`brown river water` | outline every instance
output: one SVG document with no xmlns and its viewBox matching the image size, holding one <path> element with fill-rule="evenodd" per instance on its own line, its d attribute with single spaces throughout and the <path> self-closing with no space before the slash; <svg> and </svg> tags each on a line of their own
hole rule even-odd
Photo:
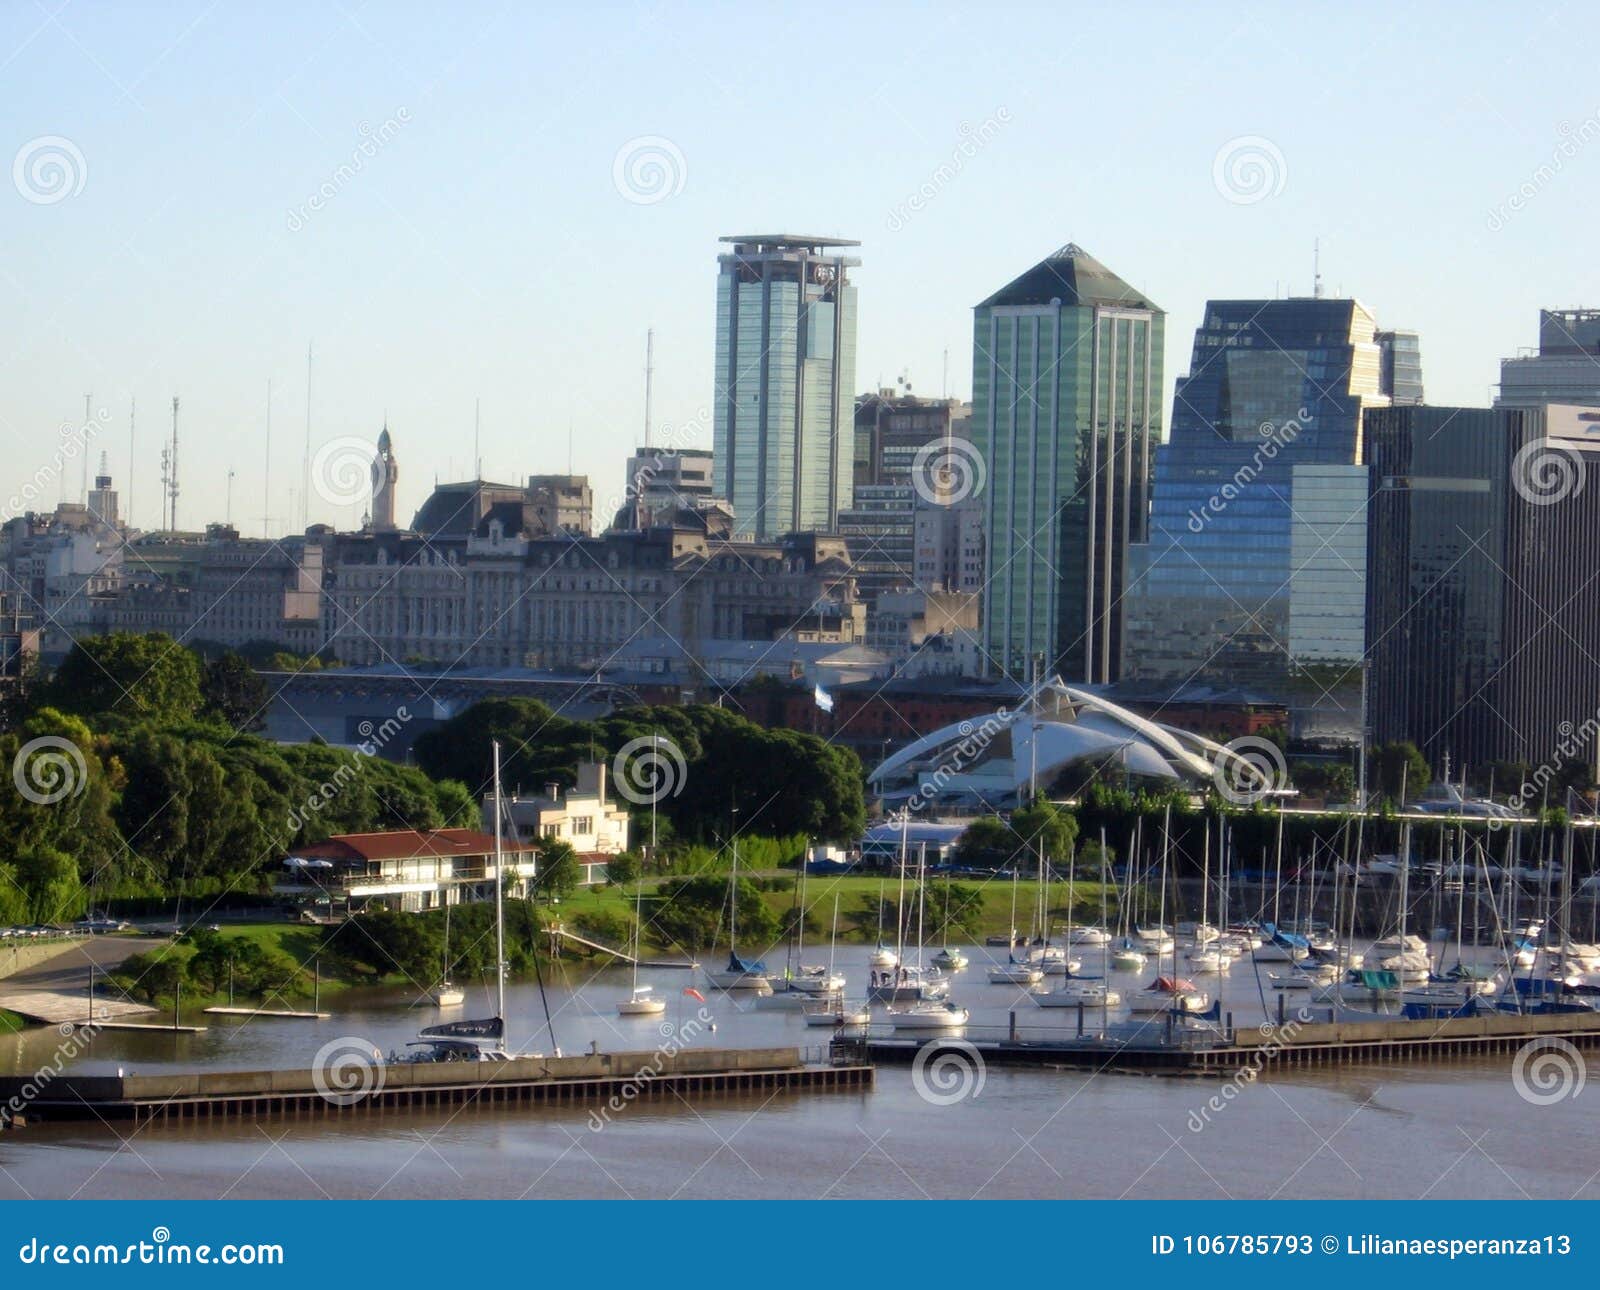
<svg viewBox="0 0 1600 1290">
<path fill-rule="evenodd" d="M 587 1109 L 459 1108 L 200 1124 L 39 1124 L 0 1137 L 0 1197 L 167 1198 L 779 1197 L 1568 1198 L 1600 1194 L 1600 1092 L 1571 1079 L 1558 1099 L 1537 1105 L 1519 1094 L 1508 1058 L 1417 1067 L 1376 1066 L 1228 1081 L 995 1068 L 927 1101 L 907 1067 L 884 1066 L 872 1093 L 789 1094 L 688 1103 L 636 1102 L 602 1121 Z M 82 1072 L 309 1067 L 324 1044 L 348 1037 L 390 1052 L 440 1015 L 402 992 L 341 996 L 334 1017 L 320 1022 L 210 1019 L 211 1030 L 196 1036 L 103 1032 L 71 1065 Z M 631 984 L 626 970 L 582 971 L 548 990 L 557 1039 L 564 1051 L 651 1049 L 663 1043 L 658 1019 L 618 1019 L 613 1008 Z M 827 1036 L 798 1017 L 705 990 L 717 1027 L 694 1038 L 701 1046 L 819 1045 Z M 1073 1027 L 1076 1015 L 1034 1009 L 1020 989 L 986 984 L 983 951 L 970 951 L 973 961 L 952 992 L 979 1025 L 1003 1025 L 1012 1007 L 1024 1025 Z M 52 1027 L 0 1037 L 0 1071 L 29 1073 L 51 1065 L 65 1042 Z M 537 988 L 518 984 L 510 993 L 513 1047 L 552 1050 Z M 1219 985 L 1240 1026 L 1261 1019 L 1254 971 L 1243 962 Z M 667 1020 L 691 1018 L 701 1005 L 680 995 L 687 973 L 656 969 L 643 973 L 670 1002 Z M 852 946 L 838 961 L 859 992 L 866 950 Z M 486 991 L 471 991 L 465 1015 L 486 1015 Z M 1144 982 L 1131 976 L 1115 983 L 1126 992 Z M 1216 994 L 1218 977 L 1198 982 Z"/>
</svg>

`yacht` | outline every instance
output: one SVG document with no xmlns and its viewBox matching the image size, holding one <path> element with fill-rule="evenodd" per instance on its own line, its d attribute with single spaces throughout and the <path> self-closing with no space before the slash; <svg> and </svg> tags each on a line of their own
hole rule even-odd
<svg viewBox="0 0 1600 1290">
<path fill-rule="evenodd" d="M 1044 979 L 1044 971 L 1038 965 L 1013 961 L 989 969 L 987 974 L 989 983 L 995 985 L 1011 985 L 1034 986 Z"/>
<path fill-rule="evenodd" d="M 1041 1007 L 1089 1007 L 1098 1008 L 1115 1007 L 1121 1004 L 1121 994 L 1100 979 L 1072 977 L 1065 980 L 1058 986 L 1050 991 L 1030 995 L 1035 1004 Z"/>
<path fill-rule="evenodd" d="M 808 1003 L 803 1006 L 802 1015 L 807 1026 L 820 1027 L 865 1026 L 871 1022 L 870 1007 L 864 1003 L 847 1003 L 841 999 L 832 1001 Z"/>
<path fill-rule="evenodd" d="M 620 1001 L 617 1005 L 617 1010 L 620 1016 L 658 1016 L 665 1012 L 667 1004 L 665 1000 L 654 995 L 652 987 L 635 985 L 628 998 Z"/>
<path fill-rule="evenodd" d="M 1191 1013 L 1204 1012 L 1210 1005 L 1209 996 L 1189 981 L 1180 978 L 1159 977 L 1146 988 L 1135 993 L 1129 1003 L 1129 1011 L 1136 1014 L 1159 1014 L 1168 1012 Z"/>
<path fill-rule="evenodd" d="M 896 1030 L 931 1030 L 946 1031 L 964 1028 L 969 1020 L 969 1011 L 948 1001 L 924 1000 L 903 1009 L 890 1009 L 888 1019 Z"/>
<path fill-rule="evenodd" d="M 933 956 L 932 962 L 935 967 L 945 972 L 954 972 L 964 970 L 969 964 L 969 959 L 962 951 L 946 946 Z"/>
</svg>

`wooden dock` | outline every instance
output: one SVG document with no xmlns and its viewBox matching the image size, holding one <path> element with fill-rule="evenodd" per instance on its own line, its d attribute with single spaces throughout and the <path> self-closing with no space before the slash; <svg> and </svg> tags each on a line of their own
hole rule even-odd
<svg viewBox="0 0 1600 1290">
<path fill-rule="evenodd" d="M 152 1015 L 158 1011 L 154 1008 L 96 994 L 91 998 L 87 992 L 79 993 L 35 989 L 0 992 L 0 1009 L 14 1013 L 38 1024 L 60 1025 L 65 1024 L 87 1025 L 93 1023 L 101 1026 L 131 1017 Z"/>
<path fill-rule="evenodd" d="M 676 970 L 696 970 L 700 965 L 695 961 L 678 961 L 637 958 L 628 952 L 585 937 L 566 929 L 558 924 L 549 929 L 552 952 L 558 954 L 562 940 L 569 941 L 599 952 L 607 954 L 624 962 L 646 968 Z"/>
<path fill-rule="evenodd" d="M 1513 1014 L 1446 1019 L 1268 1024 L 1236 1030 L 1229 1026 L 1207 1028 L 1162 1022 L 1121 1026 L 1078 1034 L 1057 1030 L 967 1027 L 964 1032 L 941 1035 L 895 1033 L 882 1025 L 839 1031 L 831 1045 L 833 1060 L 909 1064 L 927 1046 L 978 1057 L 989 1064 L 1130 1073 L 1229 1077 L 1247 1068 L 1261 1075 L 1271 1071 L 1387 1064 L 1416 1064 L 1509 1055 L 1531 1042 L 1565 1043 L 1580 1049 L 1600 1048 L 1600 1012 L 1518 1016 Z"/>
<path fill-rule="evenodd" d="M 623 1116 L 634 1101 L 671 1102 L 799 1092 L 868 1091 L 874 1086 L 875 1070 L 866 1064 L 806 1062 L 799 1048 L 767 1049 L 686 1049 L 675 1052 L 600 1053 L 568 1058 L 527 1057 L 492 1063 L 460 1062 L 373 1065 L 354 1071 L 354 1088 L 340 1086 L 336 1075 L 308 1070 L 163 1074 L 144 1076 L 61 1076 L 38 1088 L 22 1077 L 0 1077 L 0 1106 L 16 1097 L 26 1124 L 57 1120 L 122 1119 L 144 1124 L 158 1121 L 277 1116 L 345 1116 L 383 1110 L 524 1106 L 592 1106 L 591 1117 Z"/>
<path fill-rule="evenodd" d="M 204 1014 L 248 1019 L 266 1018 L 271 1019 L 305 1019 L 320 1020 L 332 1018 L 330 1012 L 238 1007 L 230 1006 L 210 1006 L 203 1009 Z"/>
</svg>

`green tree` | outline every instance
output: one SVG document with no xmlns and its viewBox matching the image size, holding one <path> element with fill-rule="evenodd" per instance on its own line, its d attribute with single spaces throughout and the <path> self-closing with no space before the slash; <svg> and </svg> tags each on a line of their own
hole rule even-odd
<svg viewBox="0 0 1600 1290">
<path fill-rule="evenodd" d="M 624 852 L 612 857 L 605 865 L 605 876 L 608 883 L 623 886 L 633 883 L 638 879 L 640 870 L 638 858 L 632 852 Z"/>
<path fill-rule="evenodd" d="M 270 700 L 270 693 L 266 684 L 251 666 L 238 653 L 228 652 L 205 663 L 201 683 L 201 696 L 207 711 L 238 731 L 261 731 L 265 725 L 265 712 Z"/>
<path fill-rule="evenodd" d="M 65 712 L 89 716 L 111 713 L 127 716 L 168 720 L 193 718 L 202 708 L 201 663 L 195 654 L 162 633 L 115 633 L 78 640 L 60 665 L 46 690 L 45 701 Z"/>
<path fill-rule="evenodd" d="M 76 917 L 85 909 L 86 896 L 81 883 L 76 861 L 64 851 L 44 844 L 20 850 L 16 855 L 15 880 L 25 896 L 28 920 L 37 923 L 61 923 Z"/>
<path fill-rule="evenodd" d="M 572 845 L 559 837 L 540 838 L 537 843 L 537 888 L 545 898 L 569 896 L 578 886 L 581 878 L 581 868 L 577 854 Z"/>
<path fill-rule="evenodd" d="M 1426 759 L 1413 743 L 1406 741 L 1395 741 L 1374 749 L 1371 754 L 1371 768 L 1377 792 L 1397 801 L 1413 801 L 1428 785 L 1432 774 Z"/>
</svg>

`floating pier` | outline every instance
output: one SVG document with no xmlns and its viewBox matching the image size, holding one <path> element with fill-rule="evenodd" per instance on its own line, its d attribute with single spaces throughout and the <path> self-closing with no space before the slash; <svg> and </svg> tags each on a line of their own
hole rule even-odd
<svg viewBox="0 0 1600 1290">
<path fill-rule="evenodd" d="M 332 1018 L 330 1012 L 238 1007 L 230 1006 L 211 1006 L 203 1009 L 204 1014 L 249 1019 L 265 1018 L 276 1019 L 306 1019 L 319 1020 Z"/>
<path fill-rule="evenodd" d="M 1397 1021 L 1288 1021 L 1244 1028 L 1189 1025 L 1179 1018 L 1093 1029 L 1080 1022 L 1080 1032 L 1018 1027 L 1014 1015 L 1010 1027 L 966 1027 L 964 1031 L 941 1035 L 898 1033 L 880 1025 L 841 1030 L 831 1042 L 832 1060 L 908 1064 L 926 1046 L 978 1056 L 990 1064 L 1133 1073 L 1228 1077 L 1247 1067 L 1257 1072 L 1379 1064 L 1415 1064 L 1512 1054 L 1529 1042 L 1563 1042 L 1581 1049 L 1600 1047 L 1600 1011 L 1535 1015 L 1504 1015 Z M 1085 1009 L 1095 1019 L 1098 1009 Z"/>
<path fill-rule="evenodd" d="M 720 1097 L 873 1089 L 876 1072 L 869 1064 L 829 1062 L 820 1049 L 809 1055 L 793 1047 L 762 1049 L 686 1049 L 675 1052 L 603 1053 L 561 1058 L 528 1057 L 499 1062 L 400 1063 L 350 1067 L 324 1073 L 304 1070 L 57 1077 L 41 1087 L 27 1077 L 0 1077 L 0 1107 L 13 1098 L 27 1124 L 58 1120 L 130 1120 L 140 1125 L 156 1122 L 280 1116 L 350 1116 L 379 1110 L 512 1105 L 590 1105 L 601 1116 L 623 1114 L 632 1102 L 694 1101 Z"/>
<path fill-rule="evenodd" d="M 628 952 L 571 932 L 558 924 L 549 929 L 552 952 L 559 953 L 560 945 L 563 940 L 572 942 L 593 950 L 610 955 L 624 962 L 646 968 L 678 970 L 695 970 L 701 965 L 695 961 L 654 960 L 636 957 Z"/>
</svg>

